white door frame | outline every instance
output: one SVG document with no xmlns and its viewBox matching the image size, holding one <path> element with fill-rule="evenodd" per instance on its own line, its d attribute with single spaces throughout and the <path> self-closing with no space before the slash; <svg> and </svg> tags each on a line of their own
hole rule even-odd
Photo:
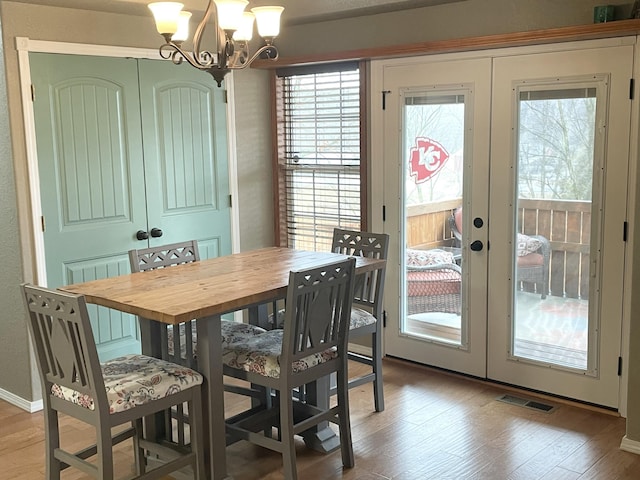
<svg viewBox="0 0 640 480">
<path fill-rule="evenodd" d="M 423 63 L 426 58 L 433 60 L 437 57 L 444 60 L 468 58 L 493 57 L 616 46 L 632 44 L 636 45 L 635 51 L 634 74 L 635 79 L 640 78 L 640 36 L 638 37 L 623 37 L 518 47 L 457 53 L 436 54 L 404 58 L 377 60 L 371 61 L 370 78 L 371 101 L 370 106 L 370 132 L 381 132 L 384 121 L 381 105 L 384 86 L 383 71 L 386 66 L 402 64 Z M 371 229 L 384 231 L 384 224 L 382 217 L 385 185 L 383 172 L 384 160 L 384 136 L 371 134 L 371 156 L 370 191 L 382 193 L 378 195 L 370 195 L 372 216 L 371 221 Z M 626 268 L 624 274 L 624 281 L 621 354 L 624 362 L 620 384 L 620 398 L 619 413 L 626 418 L 628 386 L 629 332 L 631 310 L 631 288 L 632 268 Z M 628 232 L 634 232 L 635 201 L 640 196 L 636 192 L 636 180 L 638 165 L 637 155 L 639 150 L 640 106 L 638 101 L 632 101 L 629 170 L 627 210 Z M 634 239 L 629 235 L 628 240 L 627 252 L 634 252 Z M 635 99 L 640 95 L 637 84 L 635 90 Z"/>
<path fill-rule="evenodd" d="M 29 60 L 30 52 L 112 57 L 161 60 L 158 50 L 129 47 L 109 46 L 36 40 L 32 40 L 27 37 L 16 37 L 16 48 L 18 52 L 18 62 L 25 135 L 30 206 L 30 215 L 34 241 L 33 246 L 36 275 L 34 280 L 38 285 L 47 286 L 47 279 L 45 261 L 44 236 L 42 229 L 42 217 L 39 173 L 36 142 L 36 134 L 31 87 L 31 74 Z M 230 192 L 234 200 L 231 210 L 231 233 L 232 253 L 239 252 L 239 216 L 238 199 L 235 117 L 234 101 L 228 101 L 227 106 L 227 139 L 228 151 L 227 155 Z M 228 98 L 233 99 L 233 75 L 228 75 L 225 79 L 225 86 L 229 92 Z"/>
</svg>

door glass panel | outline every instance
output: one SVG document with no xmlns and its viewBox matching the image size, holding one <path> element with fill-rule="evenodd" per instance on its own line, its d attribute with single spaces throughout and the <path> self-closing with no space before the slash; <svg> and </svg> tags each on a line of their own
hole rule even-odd
<svg viewBox="0 0 640 480">
<path fill-rule="evenodd" d="M 517 357 L 558 367 L 587 370 L 589 363 L 589 342 L 596 330 L 589 328 L 590 256 L 592 209 L 592 195 L 594 183 L 594 139 L 596 120 L 596 89 L 587 87 L 529 91 L 520 91 L 518 115 L 517 202 L 513 259 L 514 269 L 514 306 L 512 352 Z"/>
<path fill-rule="evenodd" d="M 403 256 L 404 302 L 404 320 L 401 324 L 401 334 L 459 347 L 466 345 L 466 330 L 462 316 L 462 256 L 461 239 L 453 234 L 450 221 L 456 211 L 461 212 L 463 188 L 463 154 L 465 142 L 465 92 L 424 92 L 406 91 L 404 95 L 403 115 L 404 199 L 405 252 Z M 462 221 L 458 215 L 458 225 Z"/>
</svg>

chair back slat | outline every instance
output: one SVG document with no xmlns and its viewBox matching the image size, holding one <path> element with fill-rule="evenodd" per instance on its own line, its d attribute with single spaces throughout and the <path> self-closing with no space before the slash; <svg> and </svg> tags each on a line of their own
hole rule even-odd
<svg viewBox="0 0 640 480">
<path fill-rule="evenodd" d="M 197 261 L 200 259 L 197 241 L 193 240 L 190 241 L 177 243 L 143 249 L 133 250 L 129 251 L 130 264 L 132 272 L 139 272 L 144 271 Z"/>
<path fill-rule="evenodd" d="M 44 395 L 50 395 L 53 383 L 93 397 L 94 402 L 107 406 L 107 401 L 101 369 L 84 297 L 53 291 L 30 285 L 22 285 L 25 305 L 29 314 L 28 326 L 35 346 L 37 363 L 42 374 Z"/>
<path fill-rule="evenodd" d="M 197 239 L 188 241 L 129 251 L 130 268 L 132 272 L 141 272 L 174 266 L 199 261 L 200 257 Z M 194 357 L 194 348 L 192 334 L 194 326 L 193 321 L 189 321 L 176 325 L 161 325 L 161 344 L 162 358 L 177 364 L 197 369 L 197 363 Z"/>
<path fill-rule="evenodd" d="M 333 233 L 332 252 L 354 256 L 360 256 L 386 260 L 388 255 L 389 236 L 385 234 L 355 231 L 335 228 Z M 360 274 L 355 278 L 354 297 L 354 303 L 360 305 L 367 306 L 377 311 L 381 309 L 381 305 L 384 286 L 385 269 L 384 267 L 371 272 Z"/>
<path fill-rule="evenodd" d="M 282 359 L 282 365 L 289 365 L 298 360 L 331 348 L 337 348 L 340 356 L 345 355 L 353 294 L 355 263 L 355 258 L 342 261 L 302 271 L 291 272 L 287 294 L 287 308 L 285 312 L 285 320 Z"/>
</svg>

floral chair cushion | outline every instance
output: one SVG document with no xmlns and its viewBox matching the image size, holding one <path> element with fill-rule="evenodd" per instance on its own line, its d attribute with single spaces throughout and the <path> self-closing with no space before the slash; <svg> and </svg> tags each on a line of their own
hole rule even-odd
<svg viewBox="0 0 640 480">
<path fill-rule="evenodd" d="M 222 347 L 225 348 L 229 346 L 242 341 L 259 334 L 266 333 L 265 329 L 258 326 L 239 322 L 223 320 L 221 323 Z"/>
<path fill-rule="evenodd" d="M 406 265 L 409 267 L 413 266 L 415 267 L 454 263 L 454 257 L 452 253 L 439 249 L 422 250 L 412 249 L 406 249 Z"/>
<path fill-rule="evenodd" d="M 202 375 L 191 369 L 159 359 L 142 355 L 129 355 L 109 360 L 101 365 L 110 413 L 120 412 L 178 392 L 195 385 L 201 384 L 203 380 Z M 93 398 L 66 387 L 54 384 L 50 392 L 55 396 L 91 410 L 95 409 Z"/>
<path fill-rule="evenodd" d="M 358 308 L 354 307 L 351 312 L 350 325 L 350 330 L 377 323 L 376 317 L 371 313 L 363 309 Z"/>
<path fill-rule="evenodd" d="M 222 347 L 225 348 L 230 345 L 244 340 L 248 337 L 267 332 L 264 328 L 249 324 L 227 320 L 222 320 L 221 325 Z M 173 355 L 174 351 L 173 330 L 173 325 L 167 326 L 168 350 L 169 355 Z M 194 358 L 197 358 L 197 341 L 196 322 L 191 322 L 193 353 L 194 351 Z M 181 356 L 183 359 L 186 355 L 185 330 L 185 324 L 180 324 L 181 346 Z"/>
<path fill-rule="evenodd" d="M 280 360 L 284 330 L 280 329 L 275 329 L 234 344 L 225 349 L 223 353 L 223 363 L 230 367 L 268 377 L 279 378 L 281 369 Z M 303 371 L 311 367 L 328 361 L 337 357 L 337 350 L 329 349 L 320 353 L 311 355 L 293 363 L 291 370 L 295 373 Z"/>
<path fill-rule="evenodd" d="M 353 308 L 351 312 L 350 325 L 350 329 L 354 329 L 376 323 L 376 318 L 369 312 L 363 309 L 357 308 Z M 275 328 L 280 329 L 284 328 L 285 309 L 280 309 L 275 317 L 277 324 L 276 322 Z M 270 313 L 268 321 L 272 326 L 274 323 L 274 315 Z"/>
</svg>

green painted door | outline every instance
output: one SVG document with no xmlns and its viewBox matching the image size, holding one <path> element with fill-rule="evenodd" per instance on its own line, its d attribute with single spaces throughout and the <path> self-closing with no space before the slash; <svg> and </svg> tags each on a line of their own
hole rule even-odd
<svg viewBox="0 0 640 480">
<path fill-rule="evenodd" d="M 231 253 L 230 232 L 230 202 L 229 197 L 224 89 L 218 88 L 207 73 L 199 72 L 188 66 L 176 66 L 169 62 L 142 59 L 139 63 L 140 95 L 144 143 L 145 177 L 148 211 L 148 231 L 152 234 L 156 228 L 163 232 L 161 237 L 150 237 L 150 246 L 158 245 L 196 238 L 203 259 Z"/>
<path fill-rule="evenodd" d="M 203 258 L 230 253 L 230 210 L 228 200 L 225 107 L 219 89 L 202 73 L 161 61 L 48 54 L 30 54 L 30 62 L 35 94 L 34 106 L 42 207 L 45 225 L 44 238 L 48 287 L 52 287 L 129 273 L 127 250 L 196 238 L 200 242 Z M 92 324 L 102 360 L 141 350 L 135 317 L 101 307 L 91 307 Z M 154 227 L 163 231 L 162 235 L 141 241 L 136 236 L 137 231 L 150 232 Z"/>
</svg>

